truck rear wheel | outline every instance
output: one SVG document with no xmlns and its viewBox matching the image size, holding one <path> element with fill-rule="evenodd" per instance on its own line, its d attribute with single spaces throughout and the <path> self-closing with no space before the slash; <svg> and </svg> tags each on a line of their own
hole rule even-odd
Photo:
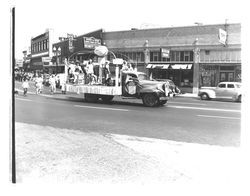
<svg viewBox="0 0 250 196">
<path fill-rule="evenodd" d="M 152 94 L 146 94 L 142 97 L 143 103 L 144 105 L 148 107 L 153 107 L 158 105 L 159 103 L 159 99 L 156 95 Z"/>
<path fill-rule="evenodd" d="M 101 98 L 103 102 L 107 103 L 111 102 L 114 96 L 110 95 L 102 95 Z"/>
<path fill-rule="evenodd" d="M 99 98 L 97 95 L 93 94 L 85 94 L 84 97 L 85 95 L 85 100 L 88 102 L 97 102 Z"/>
</svg>

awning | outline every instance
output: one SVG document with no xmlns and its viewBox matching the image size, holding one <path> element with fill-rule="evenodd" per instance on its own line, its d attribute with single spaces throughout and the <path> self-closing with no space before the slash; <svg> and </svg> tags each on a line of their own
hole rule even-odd
<svg viewBox="0 0 250 196">
<path fill-rule="evenodd" d="M 149 64 L 145 67 L 148 69 L 181 69 L 185 70 L 186 69 L 190 69 L 192 68 L 192 64 L 170 64 L 172 65 L 168 64 Z"/>
<path fill-rule="evenodd" d="M 175 64 L 171 65 L 172 69 L 191 69 L 192 68 L 192 64 Z"/>
<path fill-rule="evenodd" d="M 151 69 L 168 69 L 170 64 L 148 64 L 146 68 Z"/>
</svg>

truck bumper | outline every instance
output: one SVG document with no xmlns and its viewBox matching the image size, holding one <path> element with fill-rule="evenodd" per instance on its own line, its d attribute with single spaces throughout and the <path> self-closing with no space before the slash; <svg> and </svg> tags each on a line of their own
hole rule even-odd
<svg viewBox="0 0 250 196">
<path fill-rule="evenodd" d="M 170 98 L 168 97 L 159 97 L 159 100 L 168 100 Z"/>
</svg>

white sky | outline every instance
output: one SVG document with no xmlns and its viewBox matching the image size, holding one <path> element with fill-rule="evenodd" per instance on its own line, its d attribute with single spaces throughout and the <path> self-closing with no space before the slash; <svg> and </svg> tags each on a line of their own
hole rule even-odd
<svg viewBox="0 0 250 196">
<path fill-rule="evenodd" d="M 240 2 L 224 0 L 208 0 L 204 1 L 200 0 L 173 0 L 169 1 L 165 0 L 140 1 L 132 0 L 125 0 L 121 1 L 117 0 L 73 0 L 65 1 L 45 0 L 41 1 L 21 0 L 11 3 L 16 7 L 16 58 L 23 58 L 22 51 L 30 46 L 30 41 L 31 37 L 44 33 L 46 28 L 52 28 L 57 36 L 65 36 L 69 33 L 80 35 L 102 28 L 106 31 L 128 30 L 134 27 L 139 28 L 146 24 L 151 24 L 151 27 L 189 26 L 196 22 L 200 22 L 204 24 L 213 24 L 224 23 L 227 18 L 229 23 L 241 22 L 244 17 L 242 11 L 245 7 Z"/>
</svg>

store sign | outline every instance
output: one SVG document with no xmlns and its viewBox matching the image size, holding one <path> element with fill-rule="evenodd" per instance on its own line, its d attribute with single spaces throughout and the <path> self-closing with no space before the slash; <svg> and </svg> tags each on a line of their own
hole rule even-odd
<svg viewBox="0 0 250 196">
<path fill-rule="evenodd" d="M 100 46 L 101 44 L 101 40 L 99 39 L 97 39 L 93 37 L 83 37 L 84 48 L 93 49 L 97 46 Z"/>
<path fill-rule="evenodd" d="M 74 48 L 73 43 L 74 39 L 74 35 L 72 34 L 67 34 L 69 49 L 70 52 L 73 52 Z"/>
<path fill-rule="evenodd" d="M 52 58 L 53 57 L 42 57 L 42 62 L 51 62 Z"/>
<path fill-rule="evenodd" d="M 162 58 L 169 58 L 170 50 L 163 48 L 161 48 L 161 54 Z"/>
<path fill-rule="evenodd" d="M 115 58 L 117 59 L 113 59 L 113 64 L 118 65 L 122 65 L 123 63 L 123 59 L 119 58 Z"/>
<path fill-rule="evenodd" d="M 227 37 L 227 32 L 222 29 L 219 29 L 219 42 L 225 45 L 226 45 Z"/>
</svg>

